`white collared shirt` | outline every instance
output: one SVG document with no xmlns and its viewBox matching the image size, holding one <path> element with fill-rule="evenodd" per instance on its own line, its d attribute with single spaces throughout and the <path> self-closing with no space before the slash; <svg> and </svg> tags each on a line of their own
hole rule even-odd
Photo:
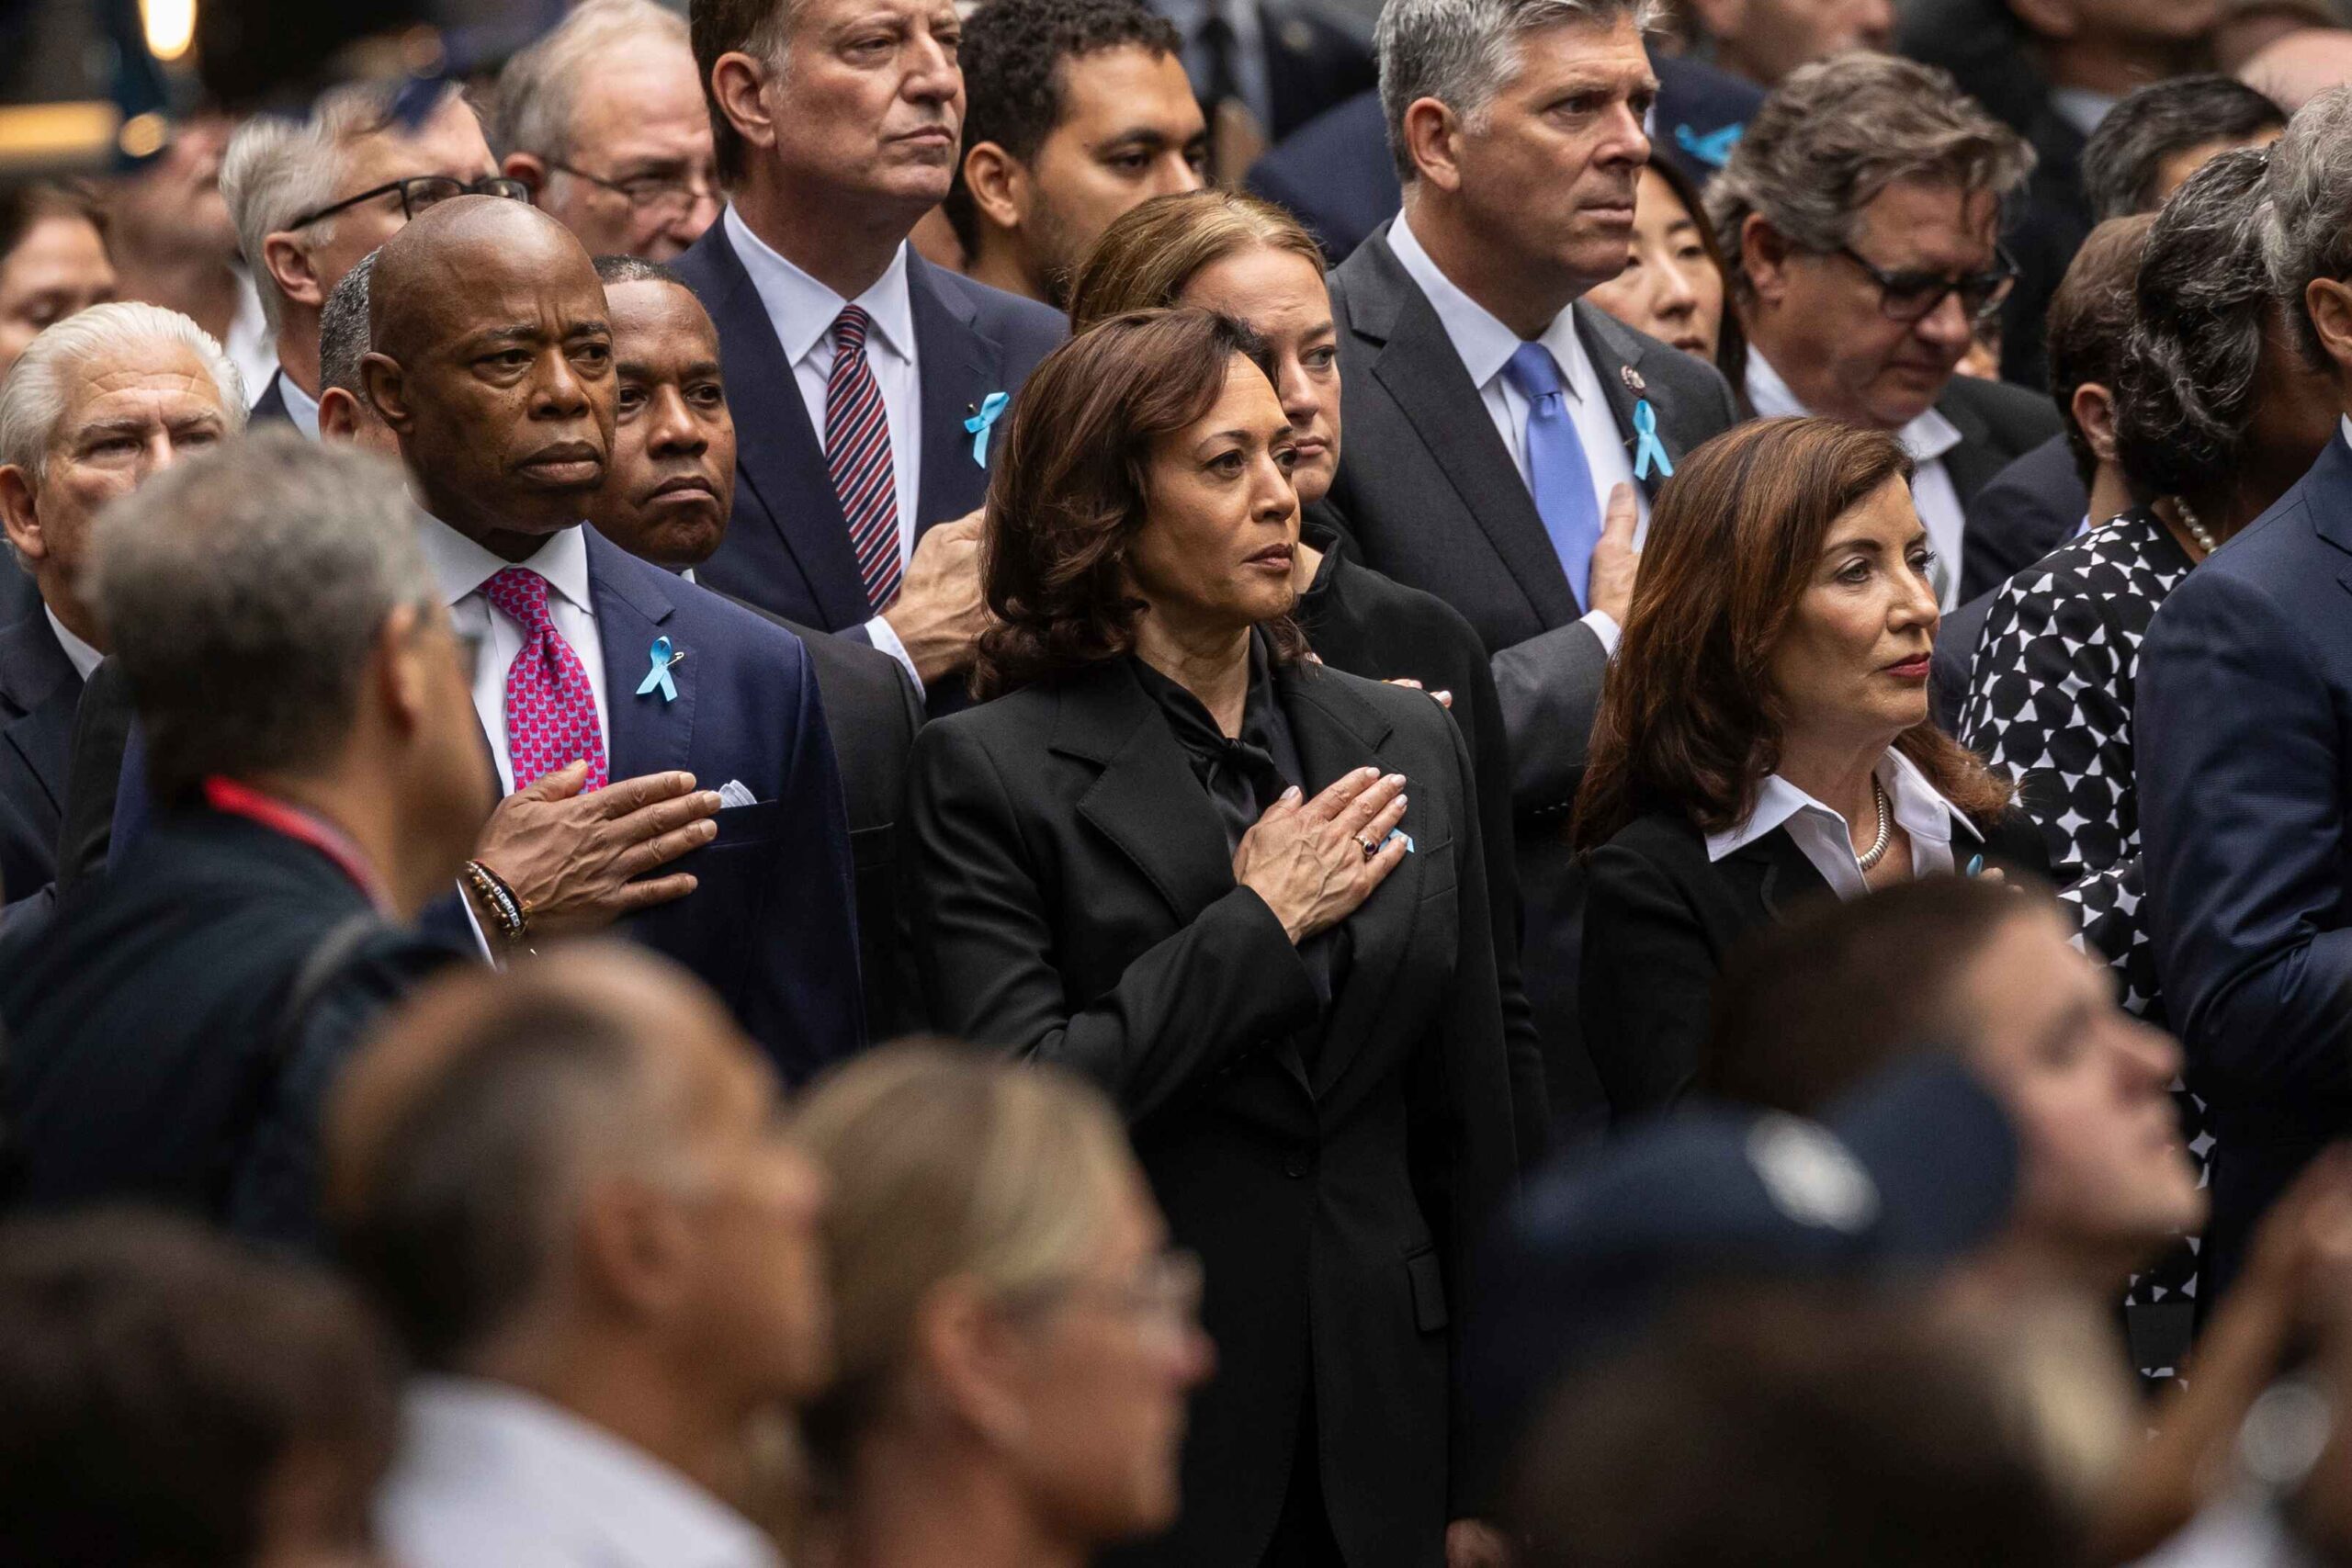
<svg viewBox="0 0 2352 1568">
<path fill-rule="evenodd" d="M 1966 514 L 1943 457 L 1963 439 L 1951 421 L 1931 406 L 1894 434 L 1914 461 L 1913 498 L 1937 560 L 1932 574 L 1944 612 L 1958 606 Z M 1750 344 L 1745 379 L 1747 398 L 1759 418 L 1813 416 L 1759 350 Z"/>
<path fill-rule="evenodd" d="M 71 664 L 80 678 L 85 682 L 103 657 L 98 650 L 71 631 L 45 603 L 43 613 L 53 634 Z"/>
<path fill-rule="evenodd" d="M 509 565 L 521 564 L 548 581 L 551 621 L 580 660 L 589 680 L 599 728 L 609 760 L 611 738 L 605 672 L 590 585 L 583 525 L 554 533 L 527 562 L 509 563 L 436 519 L 427 517 L 418 536 L 458 637 L 474 640 L 480 649 L 472 693 L 476 710 L 496 761 L 503 796 L 516 789 L 504 707 L 507 672 L 525 644 L 526 628 L 492 604 L 482 590 L 488 580 Z"/>
<path fill-rule="evenodd" d="M 306 437 L 314 441 L 320 439 L 320 403 L 301 389 L 292 378 L 284 372 L 282 364 L 273 363 L 271 375 L 278 388 L 288 419 Z M 271 381 L 266 378 L 256 398 L 266 396 Z"/>
<path fill-rule="evenodd" d="M 902 566 L 910 558 L 917 533 L 922 440 L 920 369 L 907 270 L 907 246 L 902 242 L 885 273 L 854 301 L 871 318 L 866 356 L 884 404 L 894 463 L 899 554 Z M 779 346 L 792 369 L 820 451 L 825 442 L 828 384 L 835 355 L 832 325 L 849 302 L 782 255 L 748 228 L 730 201 L 721 214 L 726 231 L 771 321 Z M 882 615 L 865 623 L 870 642 L 898 660 L 923 689 L 902 643 Z"/>
<path fill-rule="evenodd" d="M 1430 303 L 1474 385 L 1523 483 L 1529 482 L 1524 441 L 1531 403 L 1502 372 L 1523 340 L 1445 276 L 1414 234 L 1402 213 L 1390 227 L 1389 244 L 1399 262 Z M 1632 484 L 1637 505 L 1636 545 L 1645 536 L 1650 510 L 1596 371 L 1576 328 L 1573 305 L 1558 313 L 1538 340 L 1548 349 L 1560 370 L 1566 401 L 1592 476 L 1598 514 L 1605 518 L 1611 491 L 1619 483 Z M 1583 617 L 1613 654 L 1620 628 L 1606 612 L 1590 611 Z"/>
<path fill-rule="evenodd" d="M 2093 135 L 2120 100 L 2117 96 L 2080 87 L 2054 87 L 2050 91 L 2049 101 L 2052 111 L 2086 138 Z"/>
<path fill-rule="evenodd" d="M 1732 829 L 1708 835 L 1705 842 L 1711 863 L 1717 862 L 1778 828 L 1785 827 L 1793 841 L 1840 899 L 1858 898 L 1867 891 L 1867 881 L 1852 845 L 1850 826 L 1841 815 L 1775 773 L 1763 782 L 1749 818 Z M 1954 871 L 1953 824 L 1981 844 L 1981 834 L 1935 788 L 1909 759 L 1890 747 L 1873 772 L 1890 802 L 1893 819 L 1909 835 L 1915 877 Z"/>
<path fill-rule="evenodd" d="M 402 1399 L 401 1450 L 377 1504 L 377 1519 L 393 1560 L 410 1568 L 783 1568 L 778 1552 L 749 1521 L 683 1474 L 616 1436 L 542 1398 L 509 1386 L 479 1380 L 427 1375 L 413 1379 Z"/>
<path fill-rule="evenodd" d="M 232 267 L 236 284 L 236 303 L 221 346 L 239 374 L 241 389 L 250 405 L 260 397 L 278 362 L 275 337 L 269 327 L 253 275 L 241 265 Z"/>
</svg>

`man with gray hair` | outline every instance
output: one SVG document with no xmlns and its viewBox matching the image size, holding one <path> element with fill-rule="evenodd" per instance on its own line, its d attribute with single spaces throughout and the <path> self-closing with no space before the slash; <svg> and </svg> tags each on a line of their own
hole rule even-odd
<svg viewBox="0 0 2352 1568">
<path fill-rule="evenodd" d="M 265 386 L 254 390 L 255 418 L 288 420 L 309 436 L 318 435 L 319 318 L 326 299 L 346 271 L 421 210 L 456 195 L 473 191 L 529 198 L 525 186 L 500 176 L 472 107 L 453 89 L 421 103 L 370 83 L 337 88 L 322 97 L 306 121 L 260 115 L 240 129 L 226 152 L 220 181 L 275 340 L 278 366 Z"/>
<path fill-rule="evenodd" d="M 1766 100 L 1708 193 L 1709 212 L 1729 269 L 1732 301 L 1749 344 L 1745 395 L 1758 416 L 1826 416 L 1896 435 L 1917 464 L 1913 496 L 1936 556 L 1932 577 L 1944 610 L 1962 602 L 1963 579 L 1981 592 L 2006 576 L 1996 565 L 1972 570 L 1966 558 L 1965 513 L 1969 500 L 2009 462 L 2062 432 L 2045 396 L 1956 373 L 1980 322 L 1996 314 L 2016 283 L 2016 265 L 1996 243 L 2002 202 L 2021 188 L 2033 162 L 2029 147 L 1934 68 L 1890 56 L 1853 54 L 1807 66 L 1792 74 Z"/>
<path fill-rule="evenodd" d="M 405 929 L 463 863 L 490 795 L 489 765 L 472 725 L 460 651 L 418 542 L 415 514 L 396 472 L 380 459 L 277 432 L 193 458 L 109 509 L 98 524 L 88 595 L 133 694 L 161 817 L 100 878 L 77 883 L 60 899 L 54 920 L 0 981 L 0 1010 L 12 1038 L 4 1103 L 21 1162 L 21 1198 L 37 1207 L 130 1200 L 175 1206 L 278 1238 L 310 1235 L 316 1106 L 351 1039 L 373 1013 L 449 955 Z"/>
<path fill-rule="evenodd" d="M 50 328 L 34 340 L 0 389 L 0 516 L 11 549 L 40 589 L 42 610 L 0 631 L 0 897 L 17 901 L 38 892 L 52 880 L 75 718 L 84 685 L 107 647 L 107 638 L 84 592 L 94 518 L 107 503 L 131 491 L 187 452 L 216 444 L 244 424 L 244 402 L 237 373 L 216 341 L 186 317 L 153 305 L 119 301 L 93 307 Z"/>
<path fill-rule="evenodd" d="M 505 174 L 532 189 L 537 206 L 571 228 L 592 255 L 631 254 L 666 262 L 685 251 L 715 220 L 721 200 L 711 129 L 684 18 L 652 0 L 585 0 L 551 31 L 510 60 L 499 76 L 492 141 Z"/>
<path fill-rule="evenodd" d="M 2343 635 L 2352 555 L 2352 426 L 2348 423 L 2278 501 L 2185 577 L 2157 612 L 2141 648 L 2134 718 L 2138 803 L 2150 932 L 2165 1004 L 2225 1156 L 2213 1166 L 2200 1306 L 2243 1265 L 2249 1234 L 2263 1212 L 2313 1154 L 2352 1130 L 2352 1089 L 2343 1067 L 2352 1020 L 2352 753 L 2342 716 L 2352 710 L 2352 639 Z M 2325 93 L 2297 112 L 2269 154 L 2261 207 L 2271 288 L 2306 360 L 2333 379 L 2338 409 L 2352 415 L 2352 87 Z"/>
<path fill-rule="evenodd" d="M 1642 126 L 1657 90 L 1642 34 L 1655 15 L 1647 0 L 1391 0 L 1379 23 L 1381 92 L 1404 208 L 1330 276 L 1348 439 L 1330 497 L 1375 570 L 1446 600 L 1477 629 L 1491 660 L 1511 750 L 1526 922 L 1524 963 L 1555 1110 L 1571 1114 L 1600 1103 L 1577 1023 L 1582 885 L 1557 825 L 1576 792 L 1607 661 L 1632 596 L 1635 544 L 1652 492 L 1690 449 L 1734 422 L 1731 392 L 1714 369 L 1616 322 L 1580 298 L 1628 264 L 1637 176 L 1652 150 Z"/>
</svg>

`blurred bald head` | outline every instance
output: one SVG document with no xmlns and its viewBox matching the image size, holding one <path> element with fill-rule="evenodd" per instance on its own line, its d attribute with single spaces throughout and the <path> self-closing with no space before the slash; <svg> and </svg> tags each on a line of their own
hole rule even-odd
<svg viewBox="0 0 2352 1568">
<path fill-rule="evenodd" d="M 419 500 L 435 516 L 510 560 L 528 559 L 548 535 L 577 525 L 604 479 L 611 447 L 616 388 L 605 301 L 591 259 L 568 229 L 524 204 L 494 197 L 463 197 L 431 207 L 382 246 L 369 283 L 370 345 L 361 369 L 368 397 L 397 438 Z"/>
</svg>

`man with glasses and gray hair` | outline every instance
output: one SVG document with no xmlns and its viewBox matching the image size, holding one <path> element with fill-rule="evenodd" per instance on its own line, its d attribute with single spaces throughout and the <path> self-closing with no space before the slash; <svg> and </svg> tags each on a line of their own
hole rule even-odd
<svg viewBox="0 0 2352 1568">
<path fill-rule="evenodd" d="M 1745 396 L 1760 417 L 1821 415 L 1896 435 L 1917 465 L 1913 495 L 1936 556 L 1931 573 L 1944 610 L 1961 603 L 1967 502 L 2009 462 L 2061 433 L 2057 415 L 2045 396 L 1956 374 L 1979 322 L 1997 311 L 2016 284 L 2016 265 L 1996 243 L 2003 201 L 2021 190 L 2033 161 L 2025 141 L 1960 92 L 1944 72 L 1894 57 L 1855 53 L 1800 69 L 1766 100 L 1708 193 L 1709 212 L 1728 265 L 1734 303 L 1749 344 Z"/>
<path fill-rule="evenodd" d="M 665 262 L 684 252 L 715 220 L 721 202 L 711 128 L 684 17 L 650 0 L 586 0 L 550 32 L 510 60 L 499 77 L 492 140 L 505 175 L 531 187 L 538 206 L 571 228 L 592 255 L 628 254 Z"/>
<path fill-rule="evenodd" d="M 239 130 L 224 158 L 220 182 L 277 344 L 277 369 L 254 394 L 254 418 L 288 420 L 311 438 L 318 435 L 319 314 L 341 276 L 419 212 L 441 200 L 470 192 L 529 199 L 526 186 L 500 175 L 474 112 L 458 91 L 425 86 L 394 91 L 367 83 L 331 91 L 319 100 L 308 120 L 258 116 Z"/>
</svg>

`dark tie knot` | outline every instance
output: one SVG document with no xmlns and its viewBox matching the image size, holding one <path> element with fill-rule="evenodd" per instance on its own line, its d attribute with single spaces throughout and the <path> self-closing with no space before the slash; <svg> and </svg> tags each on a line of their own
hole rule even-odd
<svg viewBox="0 0 2352 1568">
<path fill-rule="evenodd" d="M 833 336 L 837 353 L 844 355 L 864 353 L 870 325 L 870 318 L 861 307 L 852 304 L 844 307 L 833 324 Z"/>
</svg>

